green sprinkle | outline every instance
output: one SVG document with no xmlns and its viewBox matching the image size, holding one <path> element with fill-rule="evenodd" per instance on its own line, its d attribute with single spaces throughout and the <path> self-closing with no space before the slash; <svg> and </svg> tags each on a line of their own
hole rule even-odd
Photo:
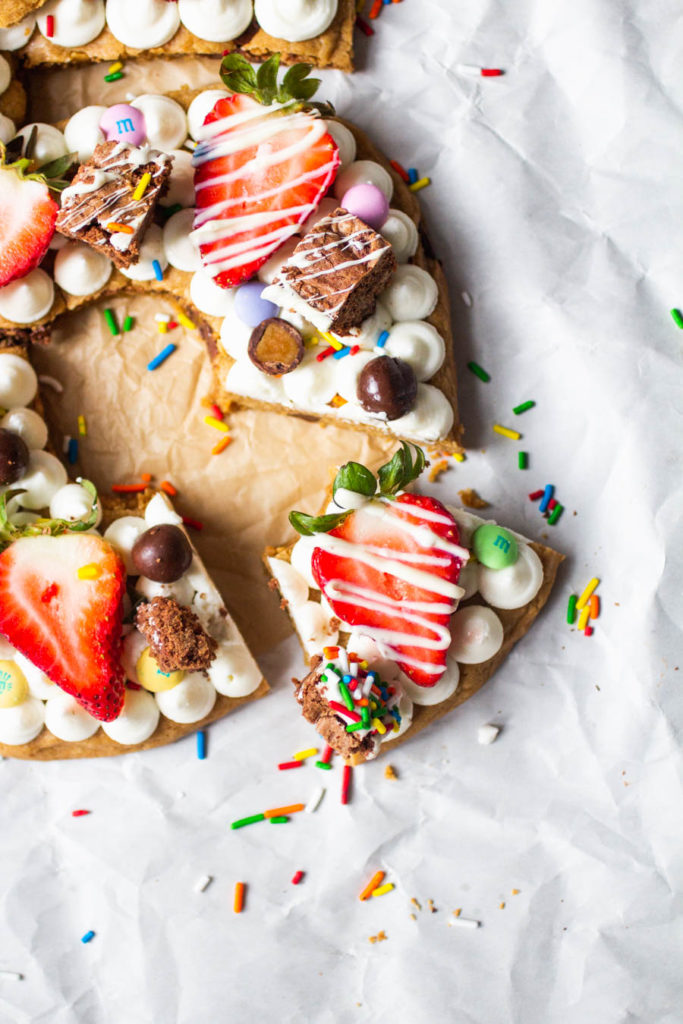
<svg viewBox="0 0 683 1024">
<path fill-rule="evenodd" d="M 484 382 L 489 382 L 491 378 L 489 373 L 486 371 L 474 361 L 470 361 L 467 365 L 469 370 Z"/>
<path fill-rule="evenodd" d="M 110 331 L 113 336 L 118 336 L 120 332 L 115 316 L 111 308 L 106 308 L 104 311 L 104 316 Z"/>
<path fill-rule="evenodd" d="M 524 470 L 528 468 L 528 453 L 524 451 L 518 451 L 518 467 L 520 470 Z"/>
<path fill-rule="evenodd" d="M 321 769 L 326 770 L 331 770 L 332 766 L 331 764 L 321 761 L 316 761 L 315 766 Z"/>
<path fill-rule="evenodd" d="M 515 415 L 519 415 L 530 409 L 534 407 L 536 403 L 532 400 L 528 400 L 520 404 L 513 408 L 513 412 Z"/>
<path fill-rule="evenodd" d="M 128 314 L 124 321 L 123 328 L 123 332 L 126 333 L 132 330 L 134 322 L 134 318 Z"/>
<path fill-rule="evenodd" d="M 556 523 L 564 509 L 562 505 L 558 503 L 553 510 L 549 516 L 547 521 L 549 525 L 553 525 Z"/>
<path fill-rule="evenodd" d="M 370 728 L 370 715 L 369 710 L 367 706 L 363 706 L 361 711 L 362 725 L 366 728 Z"/>
<path fill-rule="evenodd" d="M 167 220 L 176 213 L 183 209 L 182 204 L 177 203 L 167 207 L 161 207 L 161 215 L 165 221 Z"/>
<path fill-rule="evenodd" d="M 346 726 L 346 732 L 353 732 L 358 731 L 366 727 L 362 721 L 358 722 L 351 723 Z"/>
<path fill-rule="evenodd" d="M 346 684 L 342 682 L 339 682 L 339 690 L 341 694 L 343 700 L 348 710 L 354 710 L 354 703 L 350 693 Z"/>
<path fill-rule="evenodd" d="M 265 815 L 261 813 L 237 820 L 231 823 L 231 829 L 236 829 L 255 823 L 265 820 Z"/>
<path fill-rule="evenodd" d="M 567 623 L 571 625 L 574 624 L 576 617 L 576 609 L 577 597 L 575 594 L 571 594 L 568 601 L 567 612 Z"/>
<path fill-rule="evenodd" d="M 673 308 L 670 312 L 672 318 L 677 326 L 681 329 L 683 329 L 683 315 L 679 309 Z"/>
<path fill-rule="evenodd" d="M 119 80 L 123 78 L 123 72 L 119 71 L 104 76 L 104 81 L 110 83 Z"/>
<path fill-rule="evenodd" d="M 269 819 L 271 824 L 287 823 L 290 819 L 286 816 L 274 816 Z"/>
<path fill-rule="evenodd" d="M 324 674 L 322 674 L 320 678 L 321 681 L 323 682 L 327 682 L 328 680 L 326 675 Z"/>
</svg>

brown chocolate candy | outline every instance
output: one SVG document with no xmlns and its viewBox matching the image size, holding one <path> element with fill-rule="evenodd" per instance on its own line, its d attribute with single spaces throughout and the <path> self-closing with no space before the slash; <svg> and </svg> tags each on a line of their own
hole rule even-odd
<svg viewBox="0 0 683 1024">
<path fill-rule="evenodd" d="M 280 318 L 269 318 L 260 323 L 252 332 L 248 347 L 249 358 L 260 370 L 270 375 L 282 375 L 290 372 L 298 366 L 304 356 L 304 346 L 301 334 L 293 325 Z"/>
<path fill-rule="evenodd" d="M 394 420 L 403 416 L 413 408 L 417 395 L 417 380 L 413 369 L 406 361 L 386 355 L 380 355 L 368 362 L 360 373 L 357 389 L 357 397 L 363 409 L 372 413 L 386 414 L 388 420 Z"/>
<path fill-rule="evenodd" d="M 152 527 L 139 536 L 132 549 L 132 560 L 137 572 L 155 582 L 172 583 L 181 578 L 192 562 L 192 549 L 184 533 L 178 526 L 171 524 L 161 524 Z"/>
<path fill-rule="evenodd" d="M 25 474 L 29 461 L 29 450 L 24 440 L 17 433 L 0 427 L 0 485 L 9 485 L 18 481 Z"/>
</svg>

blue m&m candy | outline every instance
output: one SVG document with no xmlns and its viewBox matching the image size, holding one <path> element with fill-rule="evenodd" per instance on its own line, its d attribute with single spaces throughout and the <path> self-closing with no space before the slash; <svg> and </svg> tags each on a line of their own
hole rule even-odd
<svg viewBox="0 0 683 1024">
<path fill-rule="evenodd" d="M 235 313 L 247 326 L 256 327 L 264 321 L 277 316 L 278 308 L 275 304 L 262 298 L 261 294 L 265 286 L 262 282 L 251 282 L 240 286 L 237 290 L 234 302 Z"/>
</svg>

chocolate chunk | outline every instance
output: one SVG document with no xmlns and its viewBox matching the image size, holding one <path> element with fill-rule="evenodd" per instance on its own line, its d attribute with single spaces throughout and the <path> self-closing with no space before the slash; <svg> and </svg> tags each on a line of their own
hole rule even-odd
<svg viewBox="0 0 683 1024">
<path fill-rule="evenodd" d="M 337 209 L 333 214 L 320 220 L 308 234 L 304 236 L 276 278 L 274 284 L 299 301 L 297 308 L 320 330 L 347 334 L 374 313 L 378 296 L 386 287 L 397 265 L 392 246 L 366 223 L 342 209 Z M 300 308 L 302 301 L 308 308 L 308 313 Z"/>
<path fill-rule="evenodd" d="M 140 243 L 152 218 L 157 201 L 167 189 L 173 157 L 147 147 L 135 148 L 121 142 L 111 141 L 97 145 L 90 160 L 80 166 L 72 184 L 61 193 L 61 208 L 55 225 L 61 234 L 85 243 L 110 258 L 117 267 L 126 268 L 138 261 Z M 152 176 L 141 198 L 134 198 L 135 191 L 146 172 Z"/>
<path fill-rule="evenodd" d="M 278 376 L 290 372 L 297 367 L 303 358 L 304 348 L 302 336 L 294 326 L 279 318 L 270 318 L 265 320 L 255 328 L 251 335 L 248 348 L 248 356 L 257 368 L 270 375 Z"/>
<path fill-rule="evenodd" d="M 29 450 L 23 439 L 17 433 L 0 427 L 0 485 L 9 485 L 18 481 L 25 474 L 29 460 Z"/>
<path fill-rule="evenodd" d="M 215 656 L 218 642 L 204 630 L 198 617 L 191 609 L 180 605 L 172 598 L 156 597 L 150 602 L 139 606 L 136 613 L 136 625 L 149 644 L 151 652 L 162 672 L 187 671 L 199 671 L 207 668 Z"/>
<path fill-rule="evenodd" d="M 368 362 L 361 372 L 357 387 L 357 396 L 362 408 L 371 413 L 386 414 L 387 420 L 394 420 L 403 416 L 413 408 L 417 395 L 417 381 L 413 368 L 403 360 L 385 355 L 381 355 Z"/>
<path fill-rule="evenodd" d="M 192 562 L 192 549 L 184 533 L 178 526 L 171 524 L 160 524 L 145 531 L 136 541 L 132 550 L 132 560 L 137 571 L 142 575 L 155 582 L 172 583 L 181 578 Z"/>
<path fill-rule="evenodd" d="M 322 659 L 316 655 L 311 662 L 311 671 L 302 681 L 294 680 L 297 700 L 301 706 L 304 718 L 313 724 L 321 737 L 339 754 L 346 759 L 353 759 L 356 763 L 373 757 L 375 752 L 375 743 L 371 734 L 359 739 L 357 733 L 347 733 L 345 723 L 332 710 L 317 685 L 322 671 Z"/>
</svg>

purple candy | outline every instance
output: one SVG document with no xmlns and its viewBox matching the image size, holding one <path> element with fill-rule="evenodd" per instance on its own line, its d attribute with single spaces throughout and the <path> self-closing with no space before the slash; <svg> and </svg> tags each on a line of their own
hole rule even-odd
<svg viewBox="0 0 683 1024">
<path fill-rule="evenodd" d="M 381 190 L 375 185 L 368 183 L 360 183 L 350 188 L 344 195 L 341 201 L 341 206 L 350 213 L 357 217 L 378 232 L 386 221 L 389 213 L 389 203 Z"/>
<path fill-rule="evenodd" d="M 115 104 L 106 111 L 101 118 L 99 126 L 108 141 L 119 141 L 138 146 L 146 139 L 146 127 L 143 112 L 127 104 Z"/>
<path fill-rule="evenodd" d="M 240 286 L 237 290 L 234 303 L 234 309 L 237 315 L 247 326 L 256 327 L 265 320 L 276 316 L 279 308 L 273 303 L 260 297 L 265 285 L 261 282 L 251 282 Z"/>
</svg>

